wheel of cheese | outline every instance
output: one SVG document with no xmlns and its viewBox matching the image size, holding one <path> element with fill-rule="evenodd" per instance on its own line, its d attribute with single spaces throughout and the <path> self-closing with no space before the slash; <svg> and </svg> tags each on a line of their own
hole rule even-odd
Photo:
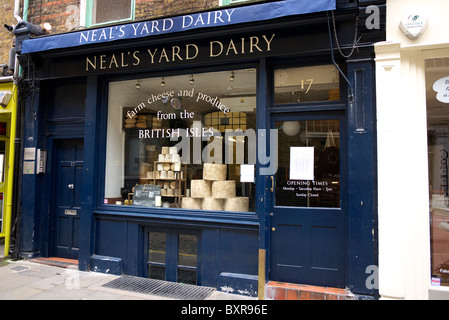
<svg viewBox="0 0 449 320">
<path fill-rule="evenodd" d="M 202 209 L 205 210 L 223 210 L 223 202 L 221 199 L 211 198 L 207 197 L 209 198 L 204 198 L 202 202 Z"/>
<path fill-rule="evenodd" d="M 198 198 L 183 197 L 182 200 L 181 207 L 185 209 L 201 209 L 202 207 L 202 199 Z"/>
<path fill-rule="evenodd" d="M 135 124 L 136 123 L 136 119 L 131 119 L 127 118 L 129 119 L 125 119 L 125 123 L 128 124 Z"/>
<path fill-rule="evenodd" d="M 241 211 L 245 212 L 249 211 L 249 198 L 247 197 L 237 197 L 233 198 L 228 198 L 224 200 L 224 210 L 227 211 Z"/>
<path fill-rule="evenodd" d="M 219 180 L 226 180 L 227 172 L 227 165 L 225 164 L 218 164 L 204 163 L 203 168 L 203 179 L 208 180 L 216 181 Z"/>
<path fill-rule="evenodd" d="M 191 183 L 191 197 L 194 198 L 199 198 L 210 197 L 211 195 L 211 182 L 204 180 L 192 180 Z"/>
<path fill-rule="evenodd" d="M 173 189 L 177 189 L 178 187 L 178 183 L 176 181 L 172 181 L 171 183 L 170 181 L 170 188 Z"/>
<path fill-rule="evenodd" d="M 213 181 L 212 184 L 212 197 L 215 198 L 221 198 L 223 199 L 228 198 L 232 198 L 236 197 L 236 184 L 234 180 L 230 180 L 226 181 Z"/>
</svg>

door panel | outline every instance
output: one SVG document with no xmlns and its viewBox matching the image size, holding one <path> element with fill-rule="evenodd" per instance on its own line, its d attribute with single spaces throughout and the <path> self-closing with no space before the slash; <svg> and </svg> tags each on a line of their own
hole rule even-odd
<svg viewBox="0 0 449 320">
<path fill-rule="evenodd" d="M 79 223 L 81 207 L 82 172 L 83 164 L 83 139 L 68 139 L 63 141 L 57 141 L 55 144 L 55 161 L 56 173 L 54 179 L 53 201 L 54 223 L 54 245 L 53 256 L 75 259 L 78 259 L 79 237 Z"/>
<path fill-rule="evenodd" d="M 273 280 L 306 284 L 343 287 L 346 279 L 346 220 L 344 194 L 345 186 L 344 163 L 345 145 L 339 138 L 344 128 L 344 120 L 340 114 L 322 116 L 314 113 L 305 115 L 272 116 L 272 126 L 278 130 L 279 140 L 278 145 L 278 170 L 274 177 L 275 183 L 271 223 L 270 272 L 270 279 Z M 290 124 L 286 130 L 286 123 Z"/>
</svg>

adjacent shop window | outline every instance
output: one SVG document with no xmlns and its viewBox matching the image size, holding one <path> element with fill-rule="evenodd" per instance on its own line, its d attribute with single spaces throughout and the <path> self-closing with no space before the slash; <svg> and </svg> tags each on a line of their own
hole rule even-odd
<svg viewBox="0 0 449 320">
<path fill-rule="evenodd" d="M 87 0 L 87 27 L 94 25 L 123 21 L 133 19 L 134 13 L 135 0 Z"/>
<path fill-rule="evenodd" d="M 425 60 L 426 84 L 428 143 L 430 220 L 431 230 L 431 267 L 432 285 L 437 286 L 449 286 L 449 57 L 447 58 Z"/>
<path fill-rule="evenodd" d="M 340 208 L 340 124 L 338 119 L 324 119 L 319 120 L 295 121 L 297 120 L 276 121 L 275 126 L 279 130 L 278 169 L 276 176 L 275 206 L 310 207 L 321 207 Z"/>
<path fill-rule="evenodd" d="M 256 69 L 244 69 L 217 72 L 190 74 L 112 82 L 109 87 L 109 98 L 104 203 L 145 207 L 178 208 L 199 210 L 254 212 L 255 181 L 254 177 L 256 134 Z"/>
<path fill-rule="evenodd" d="M 334 101 L 340 99 L 339 82 L 339 74 L 337 68 L 333 65 L 323 65 L 321 66 L 301 67 L 275 70 L 275 104 L 300 103 Z"/>
</svg>

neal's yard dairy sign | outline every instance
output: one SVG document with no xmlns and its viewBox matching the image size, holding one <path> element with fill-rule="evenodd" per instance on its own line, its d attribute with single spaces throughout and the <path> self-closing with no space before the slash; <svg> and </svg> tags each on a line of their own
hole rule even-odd
<svg viewBox="0 0 449 320">
<path fill-rule="evenodd" d="M 180 31 L 193 28 L 228 24 L 232 22 L 232 16 L 236 9 L 228 9 L 219 11 L 196 14 L 197 15 L 187 15 L 176 18 L 168 18 L 160 20 L 155 20 L 147 22 L 139 22 L 128 25 L 114 26 L 106 28 L 81 31 L 79 38 L 79 44 L 92 43 L 124 38 L 133 38 L 146 36 L 154 34 L 168 33 L 174 30 Z"/>
<path fill-rule="evenodd" d="M 85 72 L 120 69 L 127 69 L 140 66 L 146 66 L 187 62 L 202 58 L 205 59 L 217 59 L 225 57 L 233 57 L 241 55 L 252 55 L 271 52 L 275 34 L 263 35 L 257 35 L 224 40 L 211 40 L 206 43 L 199 44 L 195 43 L 188 43 L 181 45 L 175 45 L 161 46 L 132 50 L 128 50 L 106 54 L 95 54 L 86 57 L 84 69 Z"/>
<path fill-rule="evenodd" d="M 23 41 L 21 53 L 30 53 L 65 48 L 82 46 L 92 44 L 105 43 L 119 40 L 130 39 L 135 39 L 202 28 L 224 26 L 250 22 L 264 21 L 287 16 L 334 10 L 336 9 L 336 0 L 283 0 L 240 7 L 228 8 L 226 9 L 167 18 L 144 22 L 136 22 L 122 25 L 86 30 L 31 39 Z"/>
</svg>

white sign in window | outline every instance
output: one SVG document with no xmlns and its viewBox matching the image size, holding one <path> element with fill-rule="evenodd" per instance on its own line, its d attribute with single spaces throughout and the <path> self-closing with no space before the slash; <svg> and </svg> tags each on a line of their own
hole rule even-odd
<svg viewBox="0 0 449 320">
<path fill-rule="evenodd" d="M 290 147 L 290 180 L 314 180 L 314 147 Z"/>
</svg>

